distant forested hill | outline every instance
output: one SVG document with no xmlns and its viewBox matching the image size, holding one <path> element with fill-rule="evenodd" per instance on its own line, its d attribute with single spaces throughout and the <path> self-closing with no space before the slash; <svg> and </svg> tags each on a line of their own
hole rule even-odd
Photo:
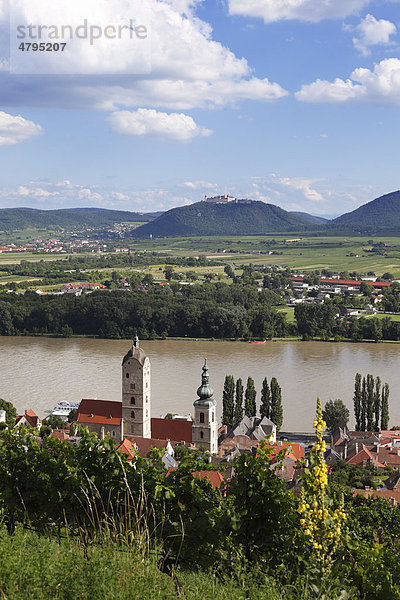
<svg viewBox="0 0 400 600">
<path fill-rule="evenodd" d="M 303 219 L 312 223 L 321 225 L 326 223 L 329 222 L 329 219 L 322 217 L 314 215 L 309 214 L 304 212 L 292 211 L 291 210 L 291 214 L 298 216 Z"/>
<path fill-rule="evenodd" d="M 41 210 L 29 208 L 7 208 L 5 209 L 0 209 L 0 231 L 12 231 L 30 228 L 35 228 L 58 227 L 64 228 L 101 227 L 112 225 L 115 223 L 132 222 L 147 222 L 151 220 L 151 217 L 137 213 L 126 211 L 109 210 L 96 208 L 82 208 L 51 210 Z"/>
<path fill-rule="evenodd" d="M 236 235 L 313 230 L 315 226 L 307 221 L 274 205 L 258 201 L 252 201 L 248 203 L 235 203 L 219 204 L 200 202 L 191 205 L 170 210 L 151 222 L 140 227 L 131 234 L 135 237 L 162 237 L 208 235 Z"/>
<path fill-rule="evenodd" d="M 347 230 L 357 232 L 387 232 L 400 233 L 400 191 L 396 191 L 391 193 L 384 195 L 365 204 L 353 211 L 345 214 L 329 222 L 326 227 L 327 231 L 332 229 L 341 230 Z"/>
</svg>

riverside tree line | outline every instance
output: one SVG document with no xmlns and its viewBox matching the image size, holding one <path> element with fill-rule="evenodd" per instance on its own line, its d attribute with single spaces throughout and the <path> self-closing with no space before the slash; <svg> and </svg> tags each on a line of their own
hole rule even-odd
<svg viewBox="0 0 400 600">
<path fill-rule="evenodd" d="M 255 385 L 253 378 L 248 377 L 245 391 L 241 377 L 235 381 L 233 375 L 226 375 L 223 390 L 223 407 L 222 422 L 229 427 L 241 420 L 244 414 L 249 417 L 255 417 L 257 414 L 256 392 Z M 283 422 L 283 417 L 282 396 L 281 389 L 276 378 L 272 377 L 269 385 L 267 378 L 263 380 L 261 393 L 260 416 L 269 418 L 276 426 L 279 432 Z"/>
</svg>

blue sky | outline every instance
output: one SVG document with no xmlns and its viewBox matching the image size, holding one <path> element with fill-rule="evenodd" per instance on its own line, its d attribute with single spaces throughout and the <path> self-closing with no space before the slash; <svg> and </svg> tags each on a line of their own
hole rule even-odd
<svg viewBox="0 0 400 600">
<path fill-rule="evenodd" d="M 43 208 L 94 206 L 151 212 L 198 201 L 208 194 L 228 193 L 276 204 L 288 210 L 301 210 L 326 216 L 345 213 L 380 195 L 400 188 L 398 172 L 400 87 L 400 1 L 355 0 L 241 0 L 145 0 L 151 15 L 141 63 L 150 56 L 152 64 L 147 73 L 139 73 L 138 61 L 127 42 L 100 40 L 92 47 L 69 43 L 68 68 L 57 55 L 31 54 L 30 74 L 20 74 L 16 41 L 5 0 L 0 0 L 0 206 L 29 206 Z M 138 10 L 135 0 L 60 0 L 51 19 L 76 23 L 89 14 L 96 15 L 96 23 L 105 24 Z M 13 0 L 12 23 L 46 22 L 46 0 L 30 0 Z"/>
</svg>

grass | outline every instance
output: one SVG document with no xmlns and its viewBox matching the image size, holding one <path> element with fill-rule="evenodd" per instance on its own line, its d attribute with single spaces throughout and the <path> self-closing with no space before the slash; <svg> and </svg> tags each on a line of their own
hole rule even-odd
<svg viewBox="0 0 400 600">
<path fill-rule="evenodd" d="M 269 234 L 254 236 L 210 236 L 132 241 L 132 246 L 136 249 L 145 249 L 149 251 L 166 252 L 170 255 L 185 256 L 203 255 L 230 263 L 245 264 L 277 265 L 305 271 L 326 269 L 334 271 L 355 271 L 364 272 L 373 271 L 379 275 L 390 270 L 396 276 L 400 276 L 400 246 L 399 237 L 384 237 L 374 238 L 374 242 L 383 241 L 386 245 L 387 256 L 381 256 L 369 252 L 368 236 L 361 237 L 339 236 L 314 237 L 301 234 L 297 235 L 286 234 L 285 236 Z M 277 252 L 268 256 L 268 251 Z M 296 238 L 300 241 L 288 241 Z"/>
<path fill-rule="evenodd" d="M 294 323 L 295 321 L 294 311 L 294 307 L 286 307 L 284 308 L 277 308 L 277 312 L 282 313 L 286 315 L 286 321 L 289 323 Z"/>
<path fill-rule="evenodd" d="M 159 570 L 156 565 L 156 556 L 147 556 L 137 547 L 118 546 L 110 540 L 91 545 L 85 550 L 82 544 L 74 540 L 64 539 L 59 543 L 56 539 L 44 537 L 20 528 L 11 537 L 3 526 L 0 531 L 0 598 L 7 600 L 117 600 L 175 600 L 178 596 L 173 579 Z M 269 579 L 262 584 L 251 585 L 247 596 L 245 586 L 232 579 L 220 580 L 213 573 L 179 570 L 175 571 L 181 584 L 180 597 L 189 600 L 245 600 L 246 596 L 252 600 L 305 600 L 310 597 L 278 590 L 274 581 Z"/>
<path fill-rule="evenodd" d="M 397 322 L 400 322 L 400 315 L 387 314 L 383 313 L 378 313 L 371 316 L 375 317 L 379 319 L 390 318 L 390 320 Z"/>
</svg>

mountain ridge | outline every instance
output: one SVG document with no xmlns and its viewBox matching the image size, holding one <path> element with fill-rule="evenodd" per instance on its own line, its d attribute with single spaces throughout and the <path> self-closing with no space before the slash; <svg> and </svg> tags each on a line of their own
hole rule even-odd
<svg viewBox="0 0 400 600">
<path fill-rule="evenodd" d="M 334 229 L 344 229 L 357 232 L 370 232 L 386 230 L 391 231 L 398 231 L 400 234 L 400 190 L 383 195 L 364 204 L 352 211 L 344 214 L 329 222 L 326 226 L 327 231 Z"/>
<path fill-rule="evenodd" d="M 249 201 L 245 203 L 236 202 L 220 203 L 199 202 L 190 205 L 171 209 L 152 221 L 137 228 L 131 235 L 139 238 L 150 237 L 169 237 L 207 235 L 246 235 L 279 232 L 306 231 L 312 231 L 315 227 L 312 223 L 292 214 L 277 206 L 259 201 Z"/>
<path fill-rule="evenodd" d="M 7 231 L 13 231 L 30 228 L 56 227 L 65 228 L 82 228 L 82 226 L 95 227 L 103 227 L 113 225 L 114 223 L 133 222 L 147 222 L 151 220 L 151 217 L 139 213 L 135 213 L 128 211 L 123 211 L 89 207 L 77 208 L 53 209 L 48 210 L 25 207 L 19 207 L 15 208 L 4 208 L 0 209 L 0 230 Z"/>
</svg>

